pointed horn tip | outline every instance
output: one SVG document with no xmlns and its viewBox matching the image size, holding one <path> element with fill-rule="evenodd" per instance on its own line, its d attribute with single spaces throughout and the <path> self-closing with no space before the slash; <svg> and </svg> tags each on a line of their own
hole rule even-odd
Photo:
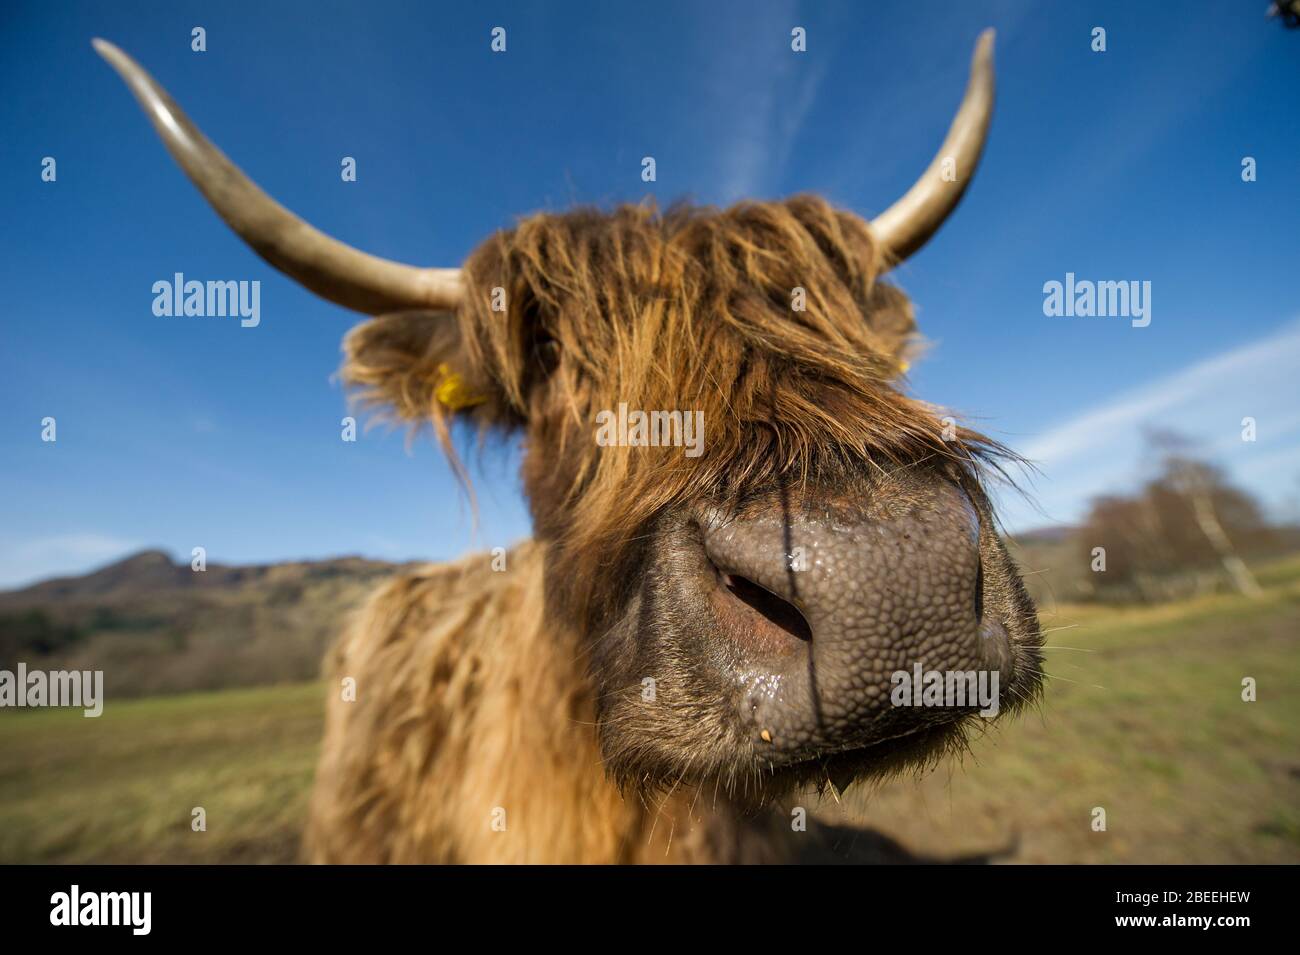
<svg viewBox="0 0 1300 955">
<path fill-rule="evenodd" d="M 92 38 L 92 46 L 97 53 L 106 60 L 112 62 L 113 57 L 123 55 L 122 50 L 113 43 L 98 37 Z"/>
<path fill-rule="evenodd" d="M 94 49 L 101 57 L 106 62 L 125 80 L 128 74 L 133 68 L 138 70 L 139 68 L 127 53 L 111 42 L 97 37 L 92 39 L 92 45 Z"/>
<path fill-rule="evenodd" d="M 972 59 L 972 69 L 992 69 L 996 32 L 992 27 L 983 30 L 977 41 Z"/>
</svg>

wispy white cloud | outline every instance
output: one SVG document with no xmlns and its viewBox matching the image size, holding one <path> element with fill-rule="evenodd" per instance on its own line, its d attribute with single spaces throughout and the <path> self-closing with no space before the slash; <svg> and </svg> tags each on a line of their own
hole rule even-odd
<svg viewBox="0 0 1300 955">
<path fill-rule="evenodd" d="M 1300 365 L 1300 322 L 1295 322 L 1266 338 L 1197 364 L 1116 399 L 1066 422 L 1032 444 L 1023 453 L 1044 465 L 1055 466 L 1106 447 L 1118 436 L 1148 420 L 1199 399 L 1224 396 L 1243 397 L 1258 391 L 1259 375 L 1264 374 L 1266 382 L 1278 373 L 1284 373 L 1294 388 L 1294 374 Z"/>
<path fill-rule="evenodd" d="M 44 578 L 82 573 L 112 560 L 142 549 L 141 543 L 133 540 L 90 532 L 55 535 L 18 542 L 7 542 L 0 557 L 0 588 L 12 589 Z"/>
<path fill-rule="evenodd" d="M 782 56 L 754 56 L 750 44 L 737 44 L 715 50 L 711 59 L 713 69 L 706 87 L 712 100 L 705 115 L 720 118 L 711 139 L 722 147 L 717 157 L 718 198 L 726 203 L 743 198 L 761 198 L 775 190 L 798 141 L 799 132 L 816 101 L 828 56 L 804 56 L 787 49 Z M 750 24 L 757 35 L 788 36 L 792 24 L 802 22 L 795 4 L 775 4 L 755 9 L 760 22 Z M 817 42 L 828 43 L 821 36 Z"/>
<path fill-rule="evenodd" d="M 1149 426 L 1176 431 L 1193 439 L 1240 483 L 1272 505 L 1293 490 L 1300 469 L 1300 442 L 1294 438 L 1300 423 L 1295 407 L 1297 371 L 1300 367 L 1300 321 L 1293 321 L 1270 335 L 1131 390 L 1055 426 L 1019 450 L 1042 471 L 1031 487 L 1039 511 L 1027 502 L 1007 499 L 1003 521 L 1014 530 L 1050 521 L 1079 520 L 1093 495 L 1131 489 L 1139 476 L 1143 457 L 1143 430 Z M 1246 417 L 1256 418 L 1258 438 L 1253 443 L 1241 440 L 1241 420 Z"/>
</svg>

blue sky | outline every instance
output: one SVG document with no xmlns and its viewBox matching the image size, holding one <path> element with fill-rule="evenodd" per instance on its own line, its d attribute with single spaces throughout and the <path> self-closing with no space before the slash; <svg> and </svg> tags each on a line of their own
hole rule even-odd
<svg viewBox="0 0 1300 955">
<path fill-rule="evenodd" d="M 1300 221 L 1300 123 L 1293 92 L 1300 37 L 1264 16 L 1261 2 L 1043 4 L 975 1 L 942 6 L 911 3 L 226 3 L 6 3 L 0 11 L 0 208 L 3 347 L 0 351 L 0 587 L 87 568 L 148 545 L 234 563 L 357 553 L 386 558 L 444 558 L 528 534 L 511 448 L 489 448 L 474 473 L 482 507 L 478 528 L 435 446 L 378 428 L 353 445 L 338 440 L 347 397 L 335 378 L 341 336 L 358 317 L 314 298 L 256 258 L 223 226 L 171 161 L 124 86 L 89 46 L 93 35 L 112 39 L 144 64 L 213 139 L 275 197 L 323 229 L 367 251 L 418 264 L 453 265 L 491 231 L 530 211 L 656 198 L 717 203 L 814 191 L 869 217 L 890 204 L 930 161 L 963 91 L 972 44 L 983 26 L 997 27 L 998 106 L 984 163 L 964 203 L 938 238 L 896 273 L 932 346 L 910 377 L 916 395 L 953 408 L 1036 461 L 1042 473 L 1028 484 L 1037 504 L 1004 496 L 1004 519 L 1013 530 L 1079 518 L 1092 494 L 1127 489 L 1141 476 L 1140 428 L 1151 424 L 1183 430 L 1279 513 L 1300 495 L 1300 337 L 1296 223 Z M 247 330 L 231 319 L 154 317 L 152 284 L 179 271 L 198 279 L 260 279 L 262 324 Z M 1082 278 L 1152 282 L 1152 321 L 1044 316 L 1042 285 L 1072 271 Z M 357 157 L 358 182 L 340 181 L 341 157 Z M 790 52 L 792 27 L 807 28 L 808 52 Z M 656 157 L 658 182 L 640 181 L 642 156 Z M 492 27 L 507 29 L 507 53 L 489 51 Z M 58 442 L 39 440 L 43 417 L 57 418 Z M 191 52 L 190 29 L 206 28 L 208 52 Z M 1258 441 L 1240 441 L 1240 420 L 1257 418 Z M 1089 49 L 1094 26 L 1107 29 L 1107 52 Z M 1241 181 L 1242 157 L 1256 158 L 1258 181 Z M 57 159 L 57 181 L 40 180 L 44 156 Z"/>
</svg>

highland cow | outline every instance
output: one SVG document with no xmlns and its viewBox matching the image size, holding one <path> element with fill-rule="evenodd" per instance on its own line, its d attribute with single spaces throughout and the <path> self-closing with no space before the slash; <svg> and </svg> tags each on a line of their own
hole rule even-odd
<svg viewBox="0 0 1300 955">
<path fill-rule="evenodd" d="M 422 269 L 374 258 L 323 235 L 268 198 L 219 152 L 139 66 L 111 44 L 95 43 L 140 100 L 171 153 L 228 224 L 266 260 L 323 297 L 373 317 L 346 336 L 343 375 L 364 401 L 402 420 L 431 426 L 462 476 L 452 437 L 457 424 L 523 437 L 523 480 L 535 535 L 500 559 L 481 555 L 399 574 L 369 600 L 328 659 L 328 720 L 306 839 L 312 860 L 354 862 L 788 861 L 821 858 L 906 858 L 889 840 L 799 820 L 792 796 L 929 763 L 963 746 L 979 704 L 896 705 L 891 673 L 991 673 L 1005 714 L 1038 692 L 1041 638 L 1034 610 L 998 534 L 983 481 L 1010 452 L 906 394 L 900 384 L 916 335 L 910 303 L 881 276 L 920 247 L 955 208 L 981 156 L 993 104 L 992 37 L 987 33 L 977 46 L 967 93 L 933 164 L 901 199 L 870 223 L 810 195 L 725 209 L 639 206 L 534 215 L 489 239 L 458 269 Z M 671 441 L 596 440 L 597 423 L 628 408 L 690 417 L 704 429 L 697 456 Z"/>
</svg>

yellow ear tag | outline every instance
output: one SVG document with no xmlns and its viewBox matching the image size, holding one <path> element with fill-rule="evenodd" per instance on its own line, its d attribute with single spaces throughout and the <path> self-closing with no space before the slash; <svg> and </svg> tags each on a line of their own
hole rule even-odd
<svg viewBox="0 0 1300 955">
<path fill-rule="evenodd" d="M 438 373 L 441 379 L 435 389 L 435 396 L 441 404 L 454 411 L 480 404 L 487 400 L 486 396 L 476 395 L 470 392 L 461 376 L 444 363 L 438 366 Z"/>
<path fill-rule="evenodd" d="M 906 374 L 909 370 L 911 366 L 910 362 L 904 359 L 900 359 L 898 365 L 900 374 Z"/>
</svg>

